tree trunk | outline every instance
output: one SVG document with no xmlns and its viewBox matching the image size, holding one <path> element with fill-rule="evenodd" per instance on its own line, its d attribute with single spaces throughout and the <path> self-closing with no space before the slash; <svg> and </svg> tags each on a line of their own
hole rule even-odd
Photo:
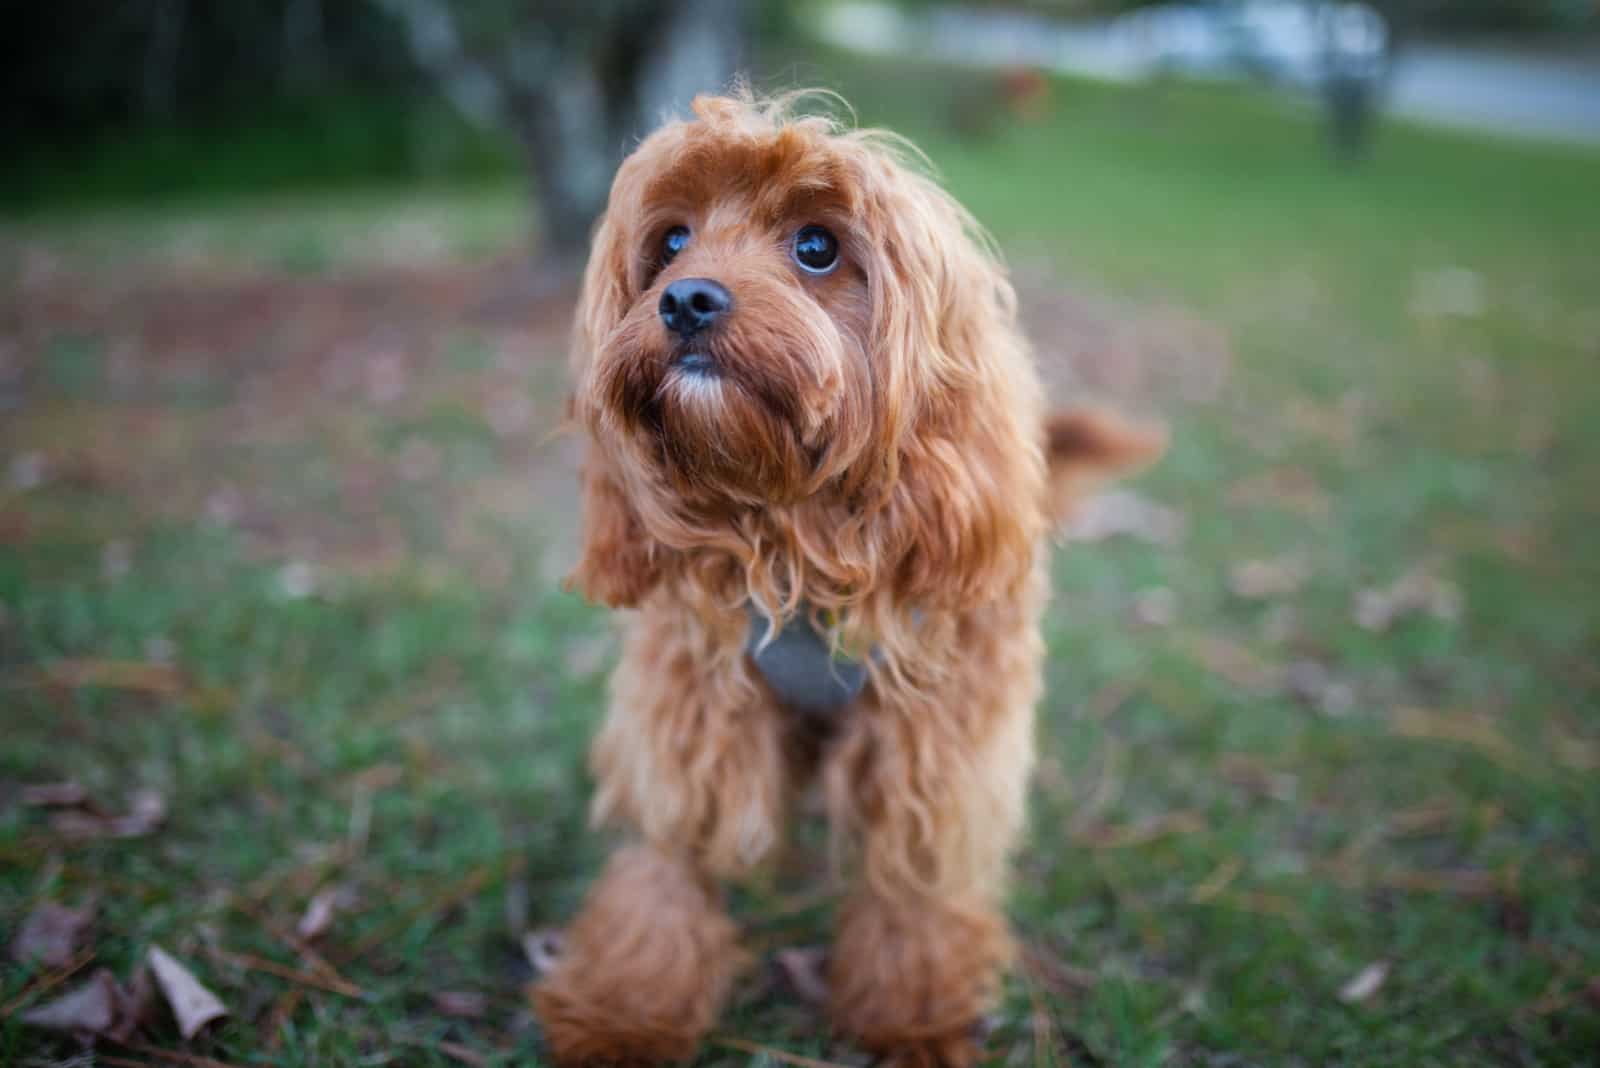
<svg viewBox="0 0 1600 1068">
<path fill-rule="evenodd" d="M 518 138 L 528 159 L 544 247 L 558 259 L 582 259 L 592 226 L 604 207 L 612 175 L 625 154 L 665 118 L 688 114 L 688 104 L 697 93 L 725 89 L 736 74 L 743 50 L 742 4 L 737 0 L 672 0 L 655 4 L 639 17 L 616 24 L 604 45 L 575 65 L 567 76 L 551 80 L 516 117 Z"/>
<path fill-rule="evenodd" d="M 500 9 L 500 19 L 487 19 L 485 7 L 431 0 L 379 0 L 407 26 L 414 56 L 457 107 L 473 119 L 493 118 L 506 125 L 517 140 L 529 171 L 543 259 L 557 265 L 579 260 L 586 251 L 590 229 L 604 206 L 614 168 L 630 148 L 667 116 L 685 113 L 694 93 L 724 88 L 736 72 L 743 45 L 743 4 L 738 0 L 588 0 Z M 470 22 L 474 9 L 484 21 Z"/>
</svg>

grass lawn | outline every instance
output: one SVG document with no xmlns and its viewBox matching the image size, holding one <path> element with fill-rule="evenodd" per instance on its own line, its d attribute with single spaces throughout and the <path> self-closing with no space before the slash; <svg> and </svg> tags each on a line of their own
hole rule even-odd
<svg viewBox="0 0 1600 1068">
<path fill-rule="evenodd" d="M 996 1063 L 1046 1065 L 1573 1065 L 1600 1049 L 1600 566 L 1593 548 L 1600 455 L 1593 370 L 1600 358 L 1600 155 L 1391 128 L 1363 168 L 1329 167 L 1313 120 L 1232 90 L 1119 91 L 1059 81 L 1044 117 L 958 138 L 947 121 L 965 76 L 838 67 L 830 73 L 864 115 L 915 136 L 1015 262 L 1042 357 L 1098 391 L 1171 420 L 1175 449 L 1136 489 L 1182 519 L 1177 539 L 1079 542 L 1059 552 L 1032 834 L 1021 858 L 1012 915 L 1029 951 L 992 1032 Z M 0 1064 L 54 1063 L 76 1047 L 21 1024 L 19 1015 L 105 966 L 124 977 L 154 942 L 187 963 L 231 1013 L 190 1043 L 167 1020 L 103 1064 L 536 1064 L 540 1052 L 519 991 L 530 973 L 517 936 L 569 916 L 608 846 L 585 830 L 584 744 L 600 713 L 613 644 L 605 617 L 557 590 L 576 507 L 568 444 L 546 438 L 558 410 L 568 297 L 517 300 L 502 268 L 524 216 L 511 181 L 481 187 L 57 213 L 0 225 L 0 703 L 0 930 L 45 901 L 97 903 L 79 972 L 0 964 Z M 701 1062 L 772 1065 L 788 1054 L 862 1064 L 766 966 L 754 973 Z M 758 949 L 823 944 L 834 899 L 803 851 L 777 881 L 734 896 Z M 96 816 L 26 804 L 22 785 L 72 780 L 113 813 L 143 789 L 164 799 L 165 818 L 119 839 Z M 337 902 L 330 926 L 309 945 L 293 927 L 322 890 Z"/>
</svg>

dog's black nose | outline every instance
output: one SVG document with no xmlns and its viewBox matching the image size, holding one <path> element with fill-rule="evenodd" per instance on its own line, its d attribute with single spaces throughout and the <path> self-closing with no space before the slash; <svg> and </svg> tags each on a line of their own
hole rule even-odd
<svg viewBox="0 0 1600 1068">
<path fill-rule="evenodd" d="M 712 325 L 730 309 L 732 304 L 731 295 L 723 285 L 708 278 L 686 278 L 674 281 L 665 288 L 659 303 L 659 314 L 666 327 L 683 338 L 688 338 Z"/>
</svg>

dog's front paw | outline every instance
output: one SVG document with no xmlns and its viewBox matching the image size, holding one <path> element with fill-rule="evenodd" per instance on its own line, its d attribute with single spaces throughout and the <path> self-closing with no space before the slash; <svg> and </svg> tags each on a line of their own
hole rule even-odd
<svg viewBox="0 0 1600 1068">
<path fill-rule="evenodd" d="M 724 915 L 708 887 L 682 863 L 640 845 L 616 854 L 562 941 L 560 957 L 531 993 L 551 1058 L 562 1066 L 634 1066 L 687 1060 L 714 1022 L 735 975 L 745 962 L 733 922 Z"/>
<path fill-rule="evenodd" d="M 685 1060 L 696 1050 L 700 1034 L 699 1022 L 682 1015 L 675 1019 L 627 1011 L 606 1000 L 590 1000 L 595 991 L 573 983 L 559 982 L 559 972 L 533 989 L 533 1004 L 542 1024 L 546 1048 L 553 1062 L 563 1066 L 613 1066 L 617 1068 L 635 1068 Z"/>
<path fill-rule="evenodd" d="M 997 998 L 1001 969 L 1010 957 L 1011 943 L 1002 917 L 994 908 L 978 906 L 956 908 L 912 896 L 898 901 L 865 893 L 848 903 L 842 915 L 838 941 L 829 961 L 829 1011 L 836 1026 L 897 1068 L 966 1068 L 981 1059 L 984 1016 Z"/>
</svg>

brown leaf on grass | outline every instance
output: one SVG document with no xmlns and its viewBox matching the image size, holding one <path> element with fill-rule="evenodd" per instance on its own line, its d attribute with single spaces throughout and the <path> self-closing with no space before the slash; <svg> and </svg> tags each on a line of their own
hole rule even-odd
<svg viewBox="0 0 1600 1068">
<path fill-rule="evenodd" d="M 153 1019 L 157 1009 L 158 998 L 150 971 L 146 966 L 136 968 L 128 984 L 117 984 L 115 990 L 117 1011 L 115 1020 L 107 1035 L 120 1043 L 126 1043 L 133 1034 Z"/>
<path fill-rule="evenodd" d="M 826 976 L 826 950 L 821 947 L 804 947 L 781 950 L 774 955 L 774 964 L 778 972 L 793 992 L 804 1001 L 813 1005 L 825 1005 L 828 999 L 828 988 Z"/>
<path fill-rule="evenodd" d="M 1300 591 L 1310 575 L 1310 569 L 1303 559 L 1295 556 L 1243 561 L 1230 567 L 1228 583 L 1230 592 L 1236 597 L 1248 600 L 1257 600 L 1290 596 Z"/>
<path fill-rule="evenodd" d="M 1177 510 L 1158 504 L 1130 490 L 1114 490 L 1091 497 L 1079 506 L 1063 529 L 1063 536 L 1070 541 L 1096 542 L 1119 536 L 1130 536 L 1143 541 L 1161 545 L 1171 545 L 1182 539 L 1185 526 L 1184 517 Z"/>
<path fill-rule="evenodd" d="M 1386 980 L 1390 970 L 1390 963 L 1380 960 L 1366 966 L 1343 985 L 1338 992 L 1339 1000 L 1347 1004 L 1357 1004 L 1368 1000 L 1377 993 Z"/>
<path fill-rule="evenodd" d="M 35 1007 L 22 1014 L 21 1023 L 48 1030 L 69 1033 L 86 1038 L 107 1033 L 117 1020 L 117 983 L 110 970 L 102 967 L 95 972 L 87 982 L 54 1000 Z"/>
<path fill-rule="evenodd" d="M 313 940 L 325 933 L 331 926 L 336 913 L 340 892 L 338 887 L 330 886 L 322 889 L 312 898 L 296 926 L 296 933 L 302 939 Z"/>
<path fill-rule="evenodd" d="M 1282 684 L 1282 671 L 1245 645 L 1219 635 L 1192 635 L 1184 643 L 1191 656 L 1202 665 L 1240 689 L 1256 693 L 1271 693 Z"/>
<path fill-rule="evenodd" d="M 1194 810 L 1182 810 L 1165 814 L 1133 825 L 1122 826 L 1098 825 L 1090 828 L 1077 837 L 1088 847 L 1101 849 L 1135 847 L 1167 837 L 1205 832 L 1208 826 L 1202 814 Z"/>
<path fill-rule="evenodd" d="M 51 829 L 64 837 L 80 840 L 103 838 L 134 838 L 150 834 L 164 822 L 167 812 L 166 802 L 159 792 L 149 789 L 136 791 L 131 798 L 127 813 L 119 816 L 69 809 L 55 813 L 50 822 Z"/>
<path fill-rule="evenodd" d="M 1067 963 L 1039 943 L 1027 943 L 1022 948 L 1022 961 L 1029 975 L 1052 994 L 1063 996 L 1080 994 L 1095 987 L 1101 978 L 1092 970 Z"/>
<path fill-rule="evenodd" d="M 1527 766 L 1523 753 L 1501 732 L 1491 718 L 1480 714 L 1436 711 L 1414 707 L 1396 709 L 1390 730 L 1395 735 L 1416 740 L 1453 742 L 1477 749 L 1503 766 L 1516 771 Z"/>
<path fill-rule="evenodd" d="M 1189 901 L 1194 904 L 1205 904 L 1215 899 L 1230 886 L 1243 869 L 1243 863 L 1238 857 L 1230 857 L 1221 864 L 1190 892 Z"/>
<path fill-rule="evenodd" d="M 537 977 L 549 974 L 558 963 L 564 948 L 564 937 L 561 931 L 547 928 L 528 932 L 522 936 L 522 946 L 526 959 Z"/>
<path fill-rule="evenodd" d="M 75 909 L 47 901 L 35 908 L 24 921 L 13 940 L 10 949 L 12 958 L 21 963 L 36 962 L 48 968 L 59 968 L 73 958 L 79 941 L 92 920 L 95 910 L 92 903 Z"/>
<path fill-rule="evenodd" d="M 1285 802 L 1294 801 L 1298 787 L 1298 778 L 1294 774 L 1276 770 L 1258 758 L 1244 753 L 1228 753 L 1222 755 L 1218 762 L 1218 772 L 1224 780 L 1249 792 Z"/>
<path fill-rule="evenodd" d="M 179 696 L 184 691 L 184 681 L 180 673 L 171 665 L 128 660 L 64 659 L 46 665 L 41 672 L 41 681 L 45 684 L 72 688 L 89 687 L 126 690 L 166 698 Z"/>
<path fill-rule="evenodd" d="M 1157 586 L 1140 591 L 1134 596 L 1131 613 L 1133 620 L 1143 626 L 1164 627 L 1173 625 L 1177 621 L 1178 607 L 1177 595 L 1170 588 L 1163 586 Z"/>
<path fill-rule="evenodd" d="M 1385 820 L 1390 836 L 1408 836 L 1440 833 L 1462 818 L 1457 804 L 1446 796 L 1429 800 L 1412 807 L 1395 811 Z"/>
<path fill-rule="evenodd" d="M 1282 681 L 1284 687 L 1290 695 L 1330 717 L 1338 718 L 1348 714 L 1356 704 L 1357 694 L 1353 684 L 1339 678 L 1326 666 L 1316 660 L 1302 659 L 1290 664 L 1283 672 Z"/>
<path fill-rule="evenodd" d="M 488 1009 L 488 997 L 482 993 L 463 991 L 442 991 L 431 993 L 430 999 L 437 1010 L 446 1016 L 475 1019 L 485 1017 Z"/>
<path fill-rule="evenodd" d="M 488 1064 L 488 1058 L 482 1054 L 460 1043 L 446 1040 L 437 1043 L 437 1049 L 455 1061 L 467 1065 L 471 1068 L 481 1068 Z"/>
<path fill-rule="evenodd" d="M 21 800 L 23 805 L 33 807 L 72 807 L 90 804 L 90 796 L 85 787 L 72 779 L 59 782 L 35 784 L 22 787 Z"/>
<path fill-rule="evenodd" d="M 1425 613 L 1442 622 L 1453 623 L 1460 618 L 1463 608 L 1462 595 L 1456 585 L 1419 568 L 1404 574 L 1388 587 L 1369 588 L 1358 591 L 1352 609 L 1355 620 L 1363 629 L 1376 632 L 1386 631 L 1396 622 L 1408 616 Z"/>
<path fill-rule="evenodd" d="M 228 1014 L 228 1010 L 214 994 L 200 983 L 184 966 L 158 946 L 151 945 L 147 958 L 157 984 L 172 1010 L 184 1039 L 192 1039 L 207 1023 Z"/>
<path fill-rule="evenodd" d="M 1227 496 L 1228 503 L 1240 506 L 1263 505 L 1294 513 L 1307 518 L 1323 518 L 1332 511 L 1332 499 L 1311 471 L 1302 467 L 1285 466 L 1268 469 L 1230 486 Z"/>
</svg>

